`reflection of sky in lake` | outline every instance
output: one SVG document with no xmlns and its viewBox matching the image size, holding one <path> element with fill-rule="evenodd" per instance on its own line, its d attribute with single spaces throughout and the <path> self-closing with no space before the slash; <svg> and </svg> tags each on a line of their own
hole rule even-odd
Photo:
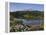
<svg viewBox="0 0 46 35">
<path fill-rule="evenodd" d="M 14 11 L 21 10 L 27 10 L 25 9 L 36 10 L 43 11 L 44 9 L 44 5 L 42 4 L 30 4 L 18 3 L 10 3 L 10 11 Z"/>
<path fill-rule="evenodd" d="M 23 24 L 30 25 L 31 24 L 38 25 L 44 22 L 43 20 L 23 20 Z"/>
</svg>

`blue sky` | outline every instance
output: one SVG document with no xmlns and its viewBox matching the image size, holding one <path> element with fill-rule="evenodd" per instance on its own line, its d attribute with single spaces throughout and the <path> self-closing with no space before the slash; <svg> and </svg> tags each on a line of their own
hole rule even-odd
<svg viewBox="0 0 46 35">
<path fill-rule="evenodd" d="M 10 3 L 10 11 L 14 11 L 21 10 L 36 10 L 43 11 L 44 9 L 44 5 L 42 4 L 31 4 L 19 3 Z"/>
</svg>

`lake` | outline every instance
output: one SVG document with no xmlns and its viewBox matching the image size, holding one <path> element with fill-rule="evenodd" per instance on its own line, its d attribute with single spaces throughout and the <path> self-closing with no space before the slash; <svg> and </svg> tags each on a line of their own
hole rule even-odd
<svg viewBox="0 0 46 35">
<path fill-rule="evenodd" d="M 36 19 L 38 20 L 34 20 L 28 19 L 30 20 L 24 19 L 15 19 L 13 20 L 18 20 L 23 22 L 23 24 L 28 25 L 33 25 L 31 24 L 36 25 L 38 25 L 44 23 L 44 20 L 42 19 L 40 20 Z"/>
<path fill-rule="evenodd" d="M 25 20 L 24 18 L 23 23 L 23 24 L 28 25 L 33 25 L 31 24 L 35 25 L 38 25 L 44 23 L 44 20 Z"/>
</svg>

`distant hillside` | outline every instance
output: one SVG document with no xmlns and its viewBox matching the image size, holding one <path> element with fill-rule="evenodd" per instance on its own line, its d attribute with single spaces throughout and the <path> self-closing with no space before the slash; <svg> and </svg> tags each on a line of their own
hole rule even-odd
<svg viewBox="0 0 46 35">
<path fill-rule="evenodd" d="M 42 11 L 15 11 L 17 12 L 13 11 L 15 12 L 10 12 L 10 15 L 14 16 L 16 18 L 28 19 L 32 19 L 33 18 L 37 19 L 45 17 L 44 16 L 44 12 Z"/>
</svg>

